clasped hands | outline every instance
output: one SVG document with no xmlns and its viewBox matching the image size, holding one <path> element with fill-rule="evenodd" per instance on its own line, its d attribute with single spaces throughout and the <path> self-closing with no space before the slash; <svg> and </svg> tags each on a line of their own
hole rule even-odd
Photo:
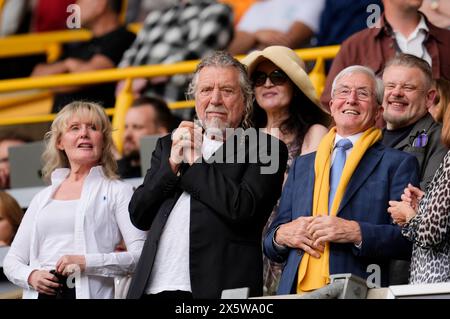
<svg viewBox="0 0 450 319">
<path fill-rule="evenodd" d="M 359 224 L 355 221 L 348 220 L 333 216 L 310 216 L 308 217 L 300 217 L 288 223 L 281 225 L 278 229 L 275 235 L 275 241 L 277 244 L 302 250 L 316 258 L 320 258 L 320 254 L 324 252 L 326 242 L 347 243 L 352 243 L 357 244 L 361 243 L 362 238 Z"/>
<path fill-rule="evenodd" d="M 399 226 L 403 226 L 411 220 L 416 214 L 418 210 L 419 203 L 423 196 L 424 192 L 418 188 L 410 184 L 404 189 L 404 192 L 401 196 L 401 201 L 389 201 L 389 205 L 388 212 L 390 213 L 394 223 L 398 224 Z"/>
<path fill-rule="evenodd" d="M 191 165 L 199 160 L 202 155 L 203 132 L 201 127 L 189 121 L 183 121 L 176 130 L 173 131 L 172 136 L 172 145 L 169 162 L 173 171 L 176 172 L 181 163 L 187 163 Z"/>
</svg>

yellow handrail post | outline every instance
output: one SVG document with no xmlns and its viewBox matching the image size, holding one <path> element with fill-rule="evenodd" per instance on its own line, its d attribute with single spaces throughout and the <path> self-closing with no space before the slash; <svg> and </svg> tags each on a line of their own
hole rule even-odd
<svg viewBox="0 0 450 319">
<path fill-rule="evenodd" d="M 309 76 L 311 80 L 316 91 L 318 97 L 320 97 L 324 89 L 326 80 L 325 69 L 325 63 L 323 58 L 322 57 L 318 57 L 316 61 L 315 65 L 313 69 L 310 73 Z"/>
<path fill-rule="evenodd" d="M 123 153 L 122 152 L 123 144 L 123 136 L 125 128 L 125 119 L 126 113 L 132 103 L 134 98 L 132 91 L 132 79 L 127 77 L 124 87 L 118 95 L 116 99 L 115 108 L 115 112 L 113 116 L 112 122 L 113 132 L 113 140 L 119 154 Z"/>
<path fill-rule="evenodd" d="M 1 28 L 2 23 L 3 11 L 5 3 L 5 0 L 0 0 L 0 30 Z"/>
<path fill-rule="evenodd" d="M 60 44 L 58 43 L 52 43 L 47 46 L 47 61 L 48 63 L 52 63 L 56 61 L 60 56 L 62 52 L 62 48 Z"/>
<path fill-rule="evenodd" d="M 127 23 L 126 22 L 126 15 L 128 7 L 128 0 L 122 0 L 122 6 L 120 16 L 120 22 L 123 24 Z"/>
</svg>

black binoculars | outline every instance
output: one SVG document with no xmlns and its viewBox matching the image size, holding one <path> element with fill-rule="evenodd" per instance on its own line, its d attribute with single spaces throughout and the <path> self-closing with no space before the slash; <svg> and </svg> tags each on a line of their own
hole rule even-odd
<svg viewBox="0 0 450 319">
<path fill-rule="evenodd" d="M 61 285 L 60 287 L 55 289 L 56 293 L 56 295 L 49 295 L 41 293 L 39 293 L 38 298 L 39 299 L 76 299 L 75 294 L 75 288 L 74 286 L 70 288 L 69 288 L 67 284 L 68 282 L 68 277 L 61 274 L 57 272 L 54 269 L 49 271 L 52 274 L 58 279 L 58 283 Z"/>
</svg>

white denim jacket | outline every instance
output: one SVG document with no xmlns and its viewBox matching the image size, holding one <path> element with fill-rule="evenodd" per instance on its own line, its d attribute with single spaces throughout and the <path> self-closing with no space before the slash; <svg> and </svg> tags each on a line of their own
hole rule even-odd
<svg viewBox="0 0 450 319">
<path fill-rule="evenodd" d="M 131 223 L 128 210 L 128 205 L 133 192 L 131 185 L 118 180 L 112 180 L 105 177 L 101 165 L 92 168 L 84 183 L 76 214 L 74 234 L 74 255 L 84 255 L 86 259 L 86 268 L 76 283 L 76 293 L 77 299 L 92 299 L 114 298 L 114 277 L 129 274 L 133 272 L 139 259 L 146 237 L 146 233 L 135 228 Z M 40 248 L 36 239 L 36 225 L 42 208 L 49 202 L 60 185 L 69 174 L 69 169 L 56 169 L 52 174 L 51 178 L 52 184 L 40 192 L 33 198 L 23 219 L 9 251 L 4 261 L 4 272 L 8 279 L 15 284 L 24 288 L 23 299 L 37 298 L 38 293 L 28 285 L 28 278 L 33 270 L 41 269 L 38 258 Z M 115 247 L 120 241 L 123 236 L 128 252 L 114 252 Z"/>
</svg>

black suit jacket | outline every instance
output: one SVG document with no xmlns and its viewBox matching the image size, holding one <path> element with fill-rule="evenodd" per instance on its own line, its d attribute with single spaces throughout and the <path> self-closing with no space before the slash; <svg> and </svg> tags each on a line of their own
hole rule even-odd
<svg viewBox="0 0 450 319">
<path fill-rule="evenodd" d="M 151 169 L 147 172 L 143 184 L 135 191 L 129 206 L 130 215 L 133 225 L 142 230 L 150 230 L 128 293 L 128 298 L 140 298 L 145 291 L 152 269 L 162 231 L 172 209 L 184 190 L 191 195 L 190 228 L 190 275 L 193 298 L 220 298 L 222 290 L 235 288 L 250 287 L 250 295 L 255 296 L 262 295 L 262 250 L 261 246 L 262 230 L 270 214 L 280 195 L 288 154 L 286 146 L 276 138 L 266 134 L 259 134 L 256 141 L 249 142 L 242 136 L 229 137 L 226 142 L 212 157 L 220 160 L 213 163 L 201 162 L 191 166 L 185 165 L 180 176 L 176 176 L 172 171 L 168 161 L 172 142 L 170 136 L 163 137 L 158 142 L 152 157 Z M 255 158 L 258 152 L 278 157 L 278 165 L 272 165 L 275 161 L 268 162 L 263 158 Z M 275 172 L 271 174 L 262 174 L 261 169 L 276 166 Z M 236 156 L 237 152 L 243 157 Z"/>
</svg>

